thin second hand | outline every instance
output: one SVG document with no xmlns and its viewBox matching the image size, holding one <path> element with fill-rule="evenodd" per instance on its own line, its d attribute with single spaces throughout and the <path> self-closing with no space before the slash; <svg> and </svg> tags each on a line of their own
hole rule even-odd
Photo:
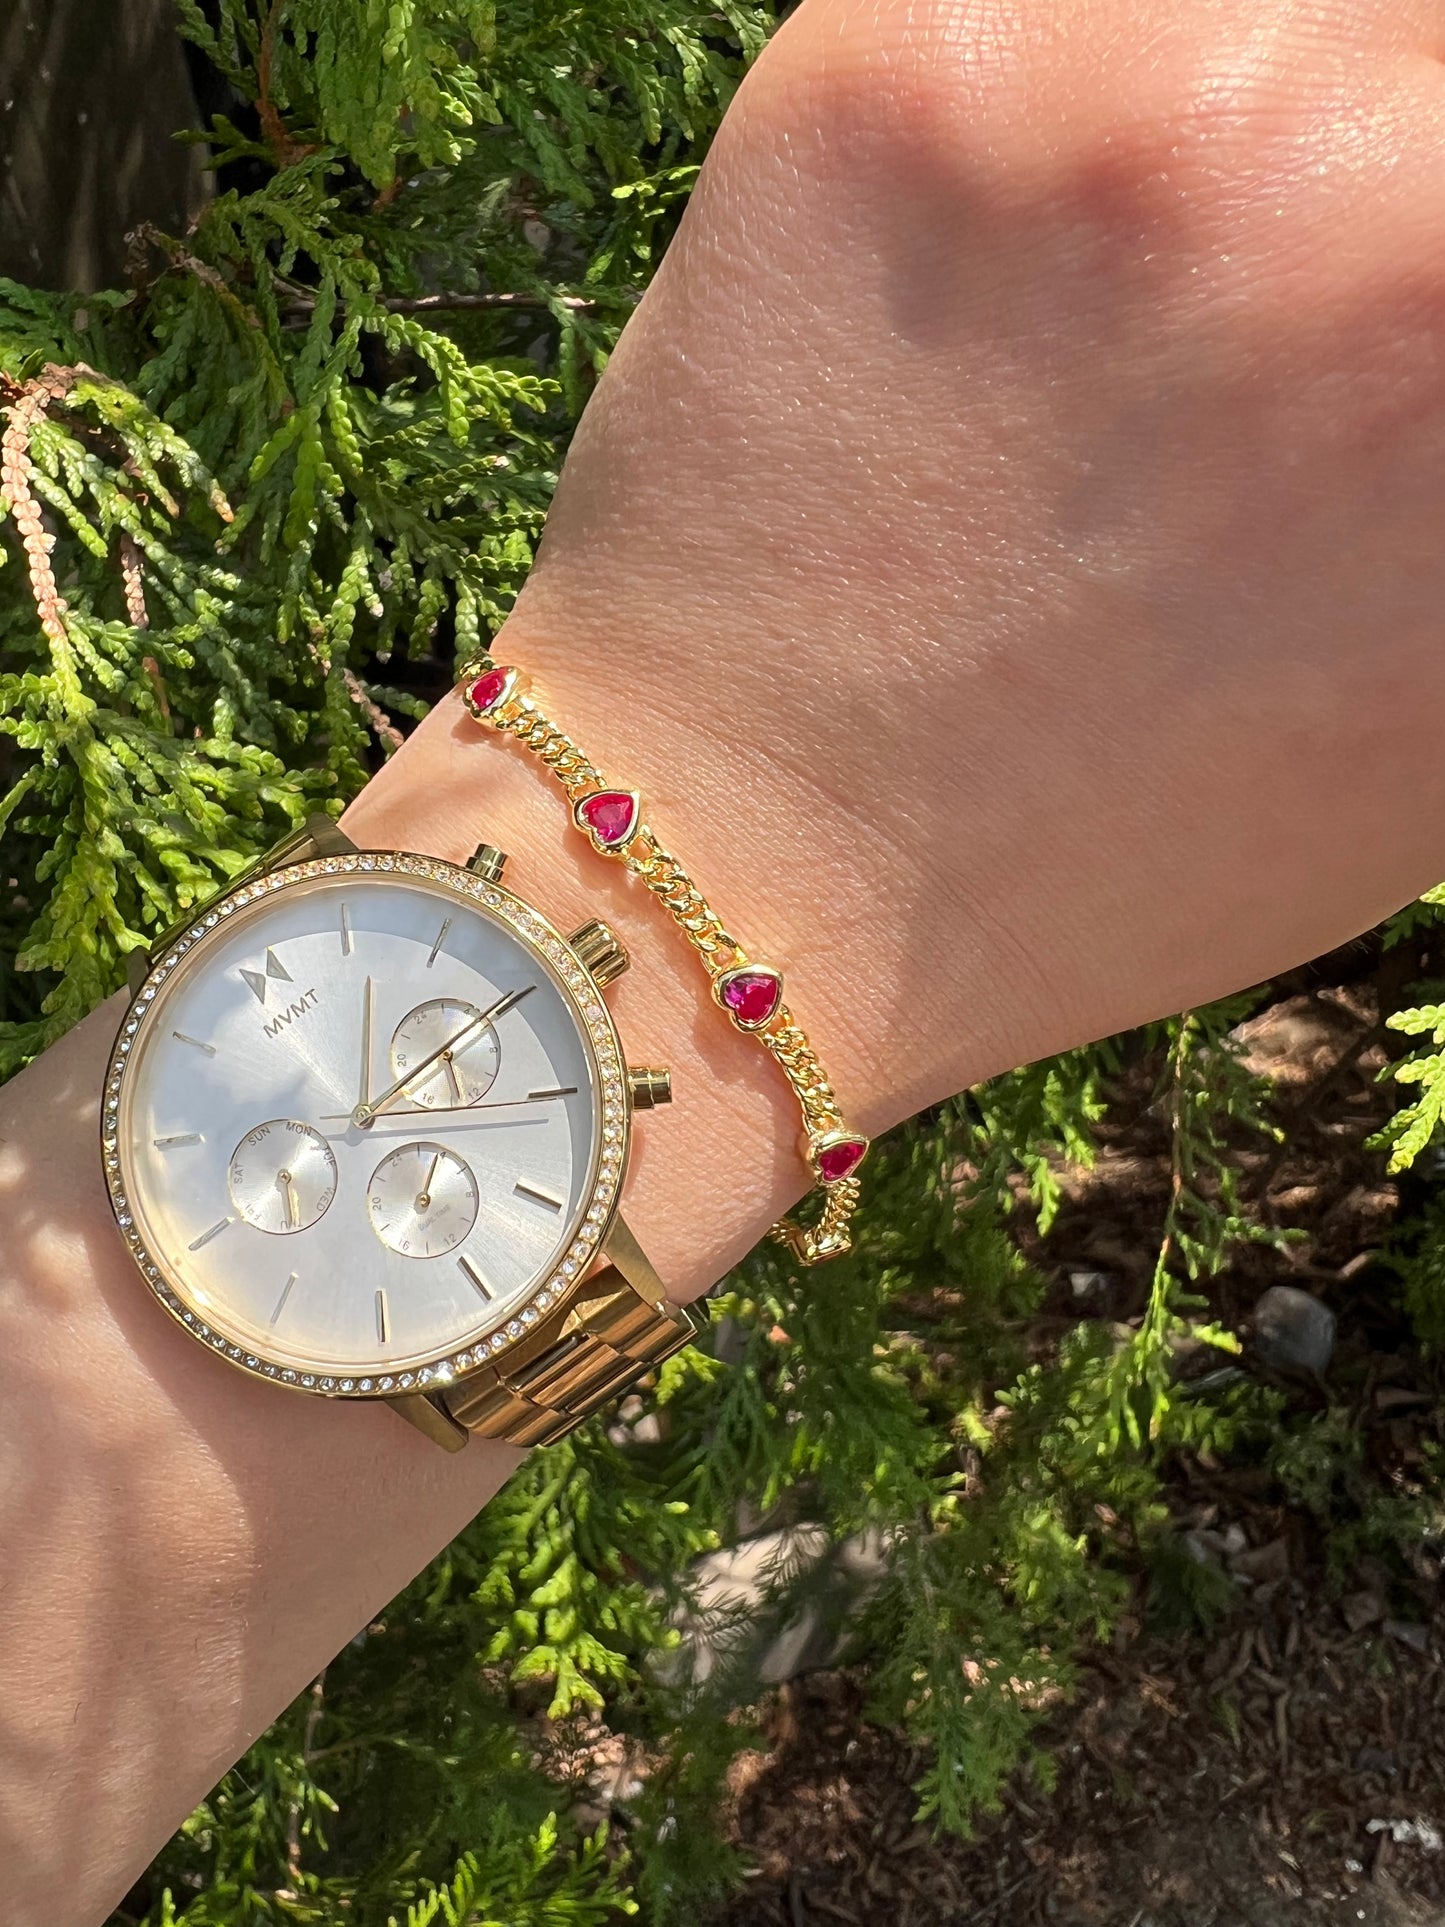
<svg viewBox="0 0 1445 1927">
<path fill-rule="evenodd" d="M 499 1100 L 483 1103 L 427 1107 L 394 1114 L 394 1122 L 415 1122 L 438 1116 L 455 1116 L 461 1121 L 476 1114 L 500 1108 L 509 1108 L 548 1101 L 556 1097 L 574 1094 L 569 1091 Z M 337 1114 L 321 1114 L 316 1122 L 354 1122 L 354 1112 Z"/>
</svg>

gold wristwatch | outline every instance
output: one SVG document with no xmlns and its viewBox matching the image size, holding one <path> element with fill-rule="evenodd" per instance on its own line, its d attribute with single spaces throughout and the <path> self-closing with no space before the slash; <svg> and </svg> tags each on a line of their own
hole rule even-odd
<svg viewBox="0 0 1445 1927">
<path fill-rule="evenodd" d="M 698 1334 L 704 1320 L 669 1301 L 619 1209 L 634 1116 L 670 1099 L 668 1072 L 628 1065 L 601 992 L 629 963 L 619 939 L 596 920 L 565 936 L 502 883 L 507 857 L 484 844 L 465 868 L 412 853 L 358 851 L 329 819 L 315 819 L 165 936 L 132 973 L 133 996 L 110 1058 L 102 1110 L 102 1153 L 115 1218 L 145 1281 L 168 1311 L 203 1344 L 248 1374 L 319 1396 L 384 1400 L 441 1446 L 459 1450 L 472 1433 L 525 1445 L 550 1442 Z"/>
<path fill-rule="evenodd" d="M 440 1445 L 458 1450 L 473 1432 L 527 1446 L 557 1439 L 704 1329 L 697 1313 L 671 1303 L 619 1210 L 634 1116 L 671 1098 L 667 1071 L 628 1065 L 601 993 L 629 962 L 614 932 L 594 920 L 564 936 L 502 882 L 508 858 L 484 843 L 465 868 L 417 854 L 357 850 L 328 818 L 316 818 L 162 939 L 132 970 L 132 998 L 109 1061 L 102 1113 L 103 1159 L 114 1215 L 145 1281 L 169 1312 L 208 1347 L 248 1373 L 321 1397 L 383 1399 Z M 578 830 L 659 903 L 704 969 L 721 1016 L 762 1045 L 790 1085 L 802 1115 L 801 1149 L 821 1204 L 806 1220 L 782 1219 L 771 1234 L 805 1264 L 847 1252 L 868 1139 L 849 1126 L 815 1049 L 785 1000 L 782 970 L 747 951 L 648 822 L 639 791 L 613 785 L 542 708 L 521 669 L 483 658 L 463 678 L 462 701 L 477 723 L 534 755 L 566 791 Z"/>
</svg>

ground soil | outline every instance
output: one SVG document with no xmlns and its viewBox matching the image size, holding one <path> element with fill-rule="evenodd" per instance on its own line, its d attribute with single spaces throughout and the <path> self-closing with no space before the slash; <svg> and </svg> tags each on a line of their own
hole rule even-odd
<svg viewBox="0 0 1445 1927">
<path fill-rule="evenodd" d="M 868 1721 L 863 1682 L 844 1672 L 795 1679 L 757 1709 L 765 1744 L 736 1764 L 729 1829 L 753 1868 L 741 1892 L 710 1916 L 706 1927 L 962 1927 L 966 1923 L 1027 1927 L 1445 1927 L 1445 1623 L 1437 1566 L 1425 1551 L 1405 1584 L 1367 1562 L 1331 1580 L 1320 1522 L 1291 1510 L 1254 1470 L 1194 1461 L 1176 1467 L 1170 1493 L 1181 1532 L 1193 1530 L 1235 1578 L 1237 1602 L 1207 1634 L 1159 1637 L 1143 1597 L 1108 1649 L 1088 1657 L 1073 1701 L 1052 1711 L 1040 1735 L 1059 1768 L 1053 1792 L 1022 1772 L 969 1842 L 940 1839 L 913 1820 L 919 1760 L 903 1737 Z M 1401 1207 L 1400 1189 L 1366 1141 L 1387 1117 L 1393 1098 L 1380 1076 L 1393 1040 L 1377 1016 L 1400 1001 L 1381 976 L 1421 974 L 1422 957 L 1346 954 L 1290 983 L 1241 1033 L 1253 1066 L 1273 1080 L 1282 1142 L 1242 1138 L 1235 1154 L 1244 1196 L 1257 1220 L 1302 1234 L 1290 1247 L 1244 1246 L 1212 1295 L 1223 1315 L 1243 1331 L 1262 1288 L 1286 1281 L 1328 1301 L 1340 1322 L 1329 1378 L 1278 1381 L 1304 1407 L 1344 1409 L 1365 1438 L 1366 1462 L 1385 1485 L 1407 1478 L 1442 1432 L 1442 1384 L 1406 1326 L 1378 1257 Z M 1096 1170 L 1068 1175 L 1065 1205 L 1049 1238 L 1019 1234 L 1053 1284 L 1036 1336 L 1042 1349 L 1080 1314 L 1126 1322 L 1138 1312 L 1156 1254 L 1169 1173 L 1155 1074 L 1144 1061 L 1124 1068 Z M 1205 1348 L 1183 1371 L 1219 1369 L 1220 1354 Z"/>
</svg>

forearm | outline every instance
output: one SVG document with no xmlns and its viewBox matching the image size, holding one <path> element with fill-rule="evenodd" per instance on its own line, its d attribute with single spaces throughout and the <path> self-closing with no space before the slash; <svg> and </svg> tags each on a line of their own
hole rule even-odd
<svg viewBox="0 0 1445 1927">
<path fill-rule="evenodd" d="M 493 1493 L 519 1455 L 478 1439 L 456 1456 L 441 1452 L 383 1408 L 311 1400 L 252 1380 L 197 1347 L 144 1291 L 115 1229 L 101 1182 L 96 1115 L 105 1059 L 122 1004 L 116 998 L 0 1094 L 0 1215 L 7 1232 L 0 1268 L 0 1352 L 7 1360 L 7 1394 L 0 1411 L 6 1640 L 0 1646 L 0 1851 L 12 1927 L 94 1923 L 249 1742 Z M 483 837 L 510 851 L 509 881 L 566 928 L 601 914 L 622 934 L 634 966 L 608 994 L 632 1059 L 671 1067 L 676 1100 L 639 1126 L 624 1206 L 674 1297 L 696 1296 L 746 1250 L 804 1186 L 796 1107 L 774 1066 L 711 1005 L 704 972 L 648 895 L 584 844 L 545 770 L 446 703 L 348 812 L 344 826 L 358 842 L 464 859 Z M 519 630 L 506 644 L 539 662 L 557 710 L 618 774 L 642 780 L 655 816 L 747 938 L 782 964 L 855 1121 L 875 1131 L 899 1115 L 883 1049 L 875 1053 L 869 1026 L 886 1019 L 860 945 L 823 946 L 836 879 L 798 859 L 801 831 L 783 797 L 759 797 L 756 837 L 728 836 L 713 807 L 738 793 L 724 727 L 700 713 L 676 731 L 618 695 L 586 650 Z"/>
</svg>

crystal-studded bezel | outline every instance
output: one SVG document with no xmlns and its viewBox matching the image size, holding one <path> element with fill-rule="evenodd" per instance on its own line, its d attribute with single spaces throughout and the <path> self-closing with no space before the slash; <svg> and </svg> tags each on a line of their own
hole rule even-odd
<svg viewBox="0 0 1445 1927">
<path fill-rule="evenodd" d="M 491 1366 L 545 1323 L 561 1318 L 604 1246 L 617 1209 L 628 1156 L 630 1121 L 624 1058 L 610 1014 L 591 977 L 553 925 L 531 906 L 502 888 L 448 862 L 409 853 L 359 851 L 286 864 L 204 904 L 188 927 L 173 929 L 121 1021 L 108 1065 L 101 1110 L 102 1165 L 115 1220 L 147 1285 L 173 1317 L 208 1347 L 246 1373 L 323 1397 L 385 1398 L 440 1388 L 471 1372 Z M 193 960 L 239 908 L 308 881 L 340 875 L 424 879 L 501 920 L 538 957 L 574 1012 L 596 1081 L 599 1121 L 591 1184 L 575 1232 L 559 1259 L 524 1302 L 511 1304 L 493 1327 L 482 1327 L 463 1345 L 391 1373 L 359 1372 L 355 1365 L 320 1359 L 303 1368 L 292 1359 L 270 1358 L 239 1337 L 211 1307 L 204 1316 L 187 1301 L 185 1283 L 164 1257 L 148 1248 L 131 1210 L 127 1152 L 117 1127 L 128 1065 L 163 984 Z"/>
</svg>

